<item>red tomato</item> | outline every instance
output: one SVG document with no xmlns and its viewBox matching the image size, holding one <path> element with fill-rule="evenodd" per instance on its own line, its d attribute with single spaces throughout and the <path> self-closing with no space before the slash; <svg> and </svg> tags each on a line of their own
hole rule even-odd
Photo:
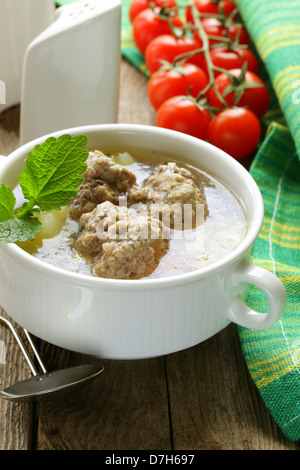
<svg viewBox="0 0 300 470">
<path fill-rule="evenodd" d="M 197 9 L 200 13 L 211 13 L 216 14 L 220 13 L 221 9 L 224 11 L 225 16 L 229 16 L 231 12 L 235 10 L 236 8 L 235 4 L 230 0 L 222 0 L 217 3 L 210 0 L 194 0 L 194 3 Z M 193 23 L 193 16 L 190 7 L 187 7 L 186 12 L 186 18 L 187 22 Z M 221 7 L 219 10 L 219 6 Z"/>
<path fill-rule="evenodd" d="M 144 54 L 147 47 L 151 40 L 160 35 L 165 34 L 172 34 L 172 29 L 170 25 L 171 21 L 175 27 L 182 27 L 183 24 L 179 17 L 173 16 L 162 18 L 158 13 L 158 9 L 146 9 L 139 13 L 136 17 L 133 22 L 133 35 L 134 41 L 137 47 L 142 54 Z"/>
<path fill-rule="evenodd" d="M 227 35 L 232 42 L 239 34 L 239 44 L 246 45 L 250 44 L 249 37 L 247 32 L 245 28 L 240 24 L 232 24 L 226 28 L 218 19 L 211 17 L 205 18 L 202 21 L 203 28 L 208 36 L 217 36 L 217 39 L 209 39 L 209 44 L 212 45 L 224 41 Z M 198 41 L 202 44 L 202 42 L 197 31 L 195 31 L 194 35 Z"/>
<path fill-rule="evenodd" d="M 229 0 L 221 0 L 219 3 L 219 5 L 223 11 L 226 17 L 227 16 L 228 16 L 237 8 L 233 1 Z"/>
<path fill-rule="evenodd" d="M 210 17 L 212 18 L 204 18 L 202 21 L 202 25 L 205 32 L 208 36 L 216 36 L 221 39 L 209 39 L 209 44 L 212 45 L 223 40 L 224 36 L 224 29 L 220 21 L 219 22 L 216 18 Z M 202 44 L 204 44 L 199 36 L 198 31 L 194 31 L 194 35 L 198 41 Z"/>
<path fill-rule="evenodd" d="M 212 64 L 218 67 L 228 70 L 237 68 L 241 68 L 246 61 L 247 63 L 247 70 L 248 70 L 258 75 L 259 70 L 259 66 L 258 61 L 255 55 L 250 50 L 246 48 L 238 47 L 231 49 L 225 46 L 226 47 L 217 47 L 213 49 L 209 52 Z M 208 73 L 206 61 L 204 59 L 202 66 L 204 70 Z M 214 71 L 215 78 L 222 72 Z"/>
<path fill-rule="evenodd" d="M 162 104 L 158 110 L 156 117 L 156 126 L 166 128 L 185 133 L 204 140 L 207 138 L 208 126 L 211 118 L 208 109 L 200 109 L 192 98 L 184 98 L 180 96 L 176 96 L 171 98 L 170 98 Z"/>
<path fill-rule="evenodd" d="M 151 7 L 152 3 L 153 4 L 157 7 L 163 8 L 161 7 L 171 8 L 176 6 L 177 5 L 175 0 L 133 0 L 130 5 L 129 10 L 129 17 L 131 22 L 133 22 L 134 18 L 138 15 L 137 14 L 146 9 L 152 8 Z"/>
<path fill-rule="evenodd" d="M 264 82 L 255 74 L 249 71 L 246 71 L 245 76 L 245 83 L 250 82 L 260 85 L 247 88 L 245 88 L 243 94 L 237 103 L 235 103 L 235 95 L 234 90 L 225 96 L 222 95 L 226 89 L 230 84 L 230 80 L 225 73 L 221 73 L 215 80 L 215 85 L 220 94 L 221 94 L 229 107 L 236 105 L 239 107 L 246 107 L 260 118 L 265 114 L 268 109 L 269 103 L 269 92 Z M 221 108 L 223 107 L 212 86 L 208 93 L 209 102 L 212 106 Z M 240 77 L 241 69 L 233 69 L 228 72 L 236 77 Z"/>
<path fill-rule="evenodd" d="M 167 34 L 169 35 L 160 35 L 153 39 L 148 45 L 145 52 L 145 63 L 151 74 L 155 72 L 160 68 L 162 64 L 159 60 L 163 60 L 172 63 L 177 56 L 200 48 L 198 41 L 193 37 L 184 36 L 180 38 L 175 38 L 177 37 Z M 189 62 L 193 63 L 201 68 L 203 61 L 203 53 L 197 53 L 190 58 Z"/>
<path fill-rule="evenodd" d="M 218 4 L 210 0 L 194 0 L 194 4 L 198 11 L 198 12 L 203 13 L 207 13 L 218 14 L 219 12 L 218 8 Z M 194 21 L 191 9 L 192 8 L 188 7 L 186 9 L 186 18 L 187 22 L 193 23 Z"/>
<path fill-rule="evenodd" d="M 208 83 L 208 78 L 204 71 L 195 65 L 193 64 L 185 63 L 177 68 L 164 69 L 153 74 L 148 81 L 148 86 L 147 88 L 149 101 L 156 110 L 168 99 L 174 96 L 187 95 L 188 91 L 192 96 L 196 97 L 205 87 Z"/>
<path fill-rule="evenodd" d="M 224 36 L 226 36 L 226 30 L 230 40 L 232 41 L 238 37 L 239 37 L 239 41 L 238 39 L 239 44 L 244 45 L 248 45 L 250 44 L 250 40 L 247 32 L 245 28 L 240 24 L 241 25 L 235 24 L 233 24 L 225 28 L 223 32 Z"/>
<path fill-rule="evenodd" d="M 208 129 L 208 138 L 209 142 L 227 153 L 237 160 L 242 159 L 254 152 L 259 142 L 261 134 L 261 128 L 259 120 L 250 110 L 243 108 L 231 108 L 223 111 L 211 120 Z"/>
</svg>

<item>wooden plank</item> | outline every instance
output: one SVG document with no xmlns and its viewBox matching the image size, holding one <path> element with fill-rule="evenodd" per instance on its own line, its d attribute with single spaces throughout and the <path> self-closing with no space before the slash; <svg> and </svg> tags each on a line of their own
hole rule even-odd
<svg viewBox="0 0 300 470">
<path fill-rule="evenodd" d="M 104 365 L 104 372 L 86 387 L 77 391 L 75 396 L 57 402 L 41 404 L 38 439 L 38 450 L 137 450 L 171 449 L 168 412 L 168 405 L 165 375 L 164 358 L 160 358 L 131 361 L 115 361 L 87 358 L 70 352 L 67 364 L 90 363 L 98 363 Z M 47 345 L 45 357 L 50 358 L 54 356 L 66 358 L 66 351 Z"/>
<path fill-rule="evenodd" d="M 225 329 L 213 337 L 193 348 L 168 356 L 167 361 L 167 373 L 174 449 L 189 450 L 295 450 L 300 447 L 287 439 L 272 418 L 251 379 L 243 357 L 235 324 L 231 324 Z"/>
<path fill-rule="evenodd" d="M 2 113 L 0 113 L 0 154 L 6 156 L 9 154 L 19 146 L 19 133 L 20 111 L 20 106 L 15 106 L 6 110 Z"/>
<path fill-rule="evenodd" d="M 118 119 L 120 123 L 127 123 L 149 125 L 154 125 L 155 121 L 155 112 L 149 102 L 147 95 L 147 78 L 142 73 L 138 71 L 130 64 L 126 60 L 122 60 L 121 64 L 120 85 L 119 112 L 119 117 Z"/>
<path fill-rule="evenodd" d="M 33 433 L 33 413 L 34 409 L 31 404 L 15 403 L 6 400 L 0 399 L 0 450 L 31 450 Z M 3 389 L 12 384 L 31 377 L 31 371 L 23 355 L 20 350 L 14 337 L 9 328 L 0 322 L 0 347 L 1 351 L 0 358 L 0 388 Z M 7 317 L 1 308 L 0 314 Z"/>
</svg>

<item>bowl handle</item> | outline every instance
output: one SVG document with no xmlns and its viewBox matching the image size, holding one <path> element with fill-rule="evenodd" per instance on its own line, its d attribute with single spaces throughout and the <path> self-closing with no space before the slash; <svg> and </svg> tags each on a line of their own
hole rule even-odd
<svg viewBox="0 0 300 470">
<path fill-rule="evenodd" d="M 232 287 L 236 287 L 243 282 L 249 283 L 255 285 L 265 293 L 269 302 L 269 309 L 268 313 L 263 313 L 253 310 L 239 297 L 234 298 L 227 314 L 227 318 L 235 323 L 247 328 L 258 330 L 266 329 L 273 325 L 280 318 L 284 311 L 286 303 L 286 292 L 282 283 L 273 273 L 255 265 L 249 264 L 243 262 L 231 273 L 229 281 Z"/>
</svg>

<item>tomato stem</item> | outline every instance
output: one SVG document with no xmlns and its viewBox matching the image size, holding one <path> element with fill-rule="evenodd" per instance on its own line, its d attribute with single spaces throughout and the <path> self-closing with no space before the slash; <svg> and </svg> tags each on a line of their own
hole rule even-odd
<svg viewBox="0 0 300 470">
<path fill-rule="evenodd" d="M 196 54 L 204 52 L 204 48 L 202 47 L 193 50 L 187 53 L 186 52 L 181 54 L 177 55 L 174 60 L 174 65 L 177 64 L 179 63 L 177 62 L 184 63 L 187 61 Z"/>
<path fill-rule="evenodd" d="M 212 63 L 209 51 L 210 51 L 209 46 L 209 37 L 206 33 L 200 20 L 200 16 L 198 11 L 194 3 L 195 2 L 191 2 L 189 6 L 190 6 L 193 18 L 194 23 L 197 29 L 197 31 L 202 42 L 202 46 L 204 57 L 206 61 L 207 68 L 209 81 L 206 87 L 201 91 L 196 99 L 199 100 L 204 96 L 211 87 L 213 87 L 215 93 L 218 98 L 224 107 L 225 108 L 229 108 L 226 102 L 220 93 L 215 85 L 214 67 Z"/>
</svg>

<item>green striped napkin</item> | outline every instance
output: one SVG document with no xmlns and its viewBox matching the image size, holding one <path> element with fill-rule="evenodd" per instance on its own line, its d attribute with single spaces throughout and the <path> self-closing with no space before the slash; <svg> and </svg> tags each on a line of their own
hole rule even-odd
<svg viewBox="0 0 300 470">
<path fill-rule="evenodd" d="M 264 119 L 268 129 L 250 170 L 262 193 L 265 207 L 265 215 L 263 227 L 255 245 L 252 257 L 252 262 L 273 272 L 282 280 L 287 292 L 287 308 L 280 321 L 266 331 L 256 331 L 238 327 L 242 350 L 251 376 L 272 416 L 287 437 L 293 441 L 300 441 L 300 188 L 300 0 L 236 0 L 254 47 L 261 60 L 260 74 L 269 86 L 271 101 L 269 110 Z M 128 18 L 128 11 L 131 0 L 122 0 L 122 55 L 144 74 L 148 76 L 143 57 L 133 44 L 131 25 Z M 265 296 L 261 291 L 253 287 L 249 289 L 247 302 L 255 310 L 267 312 L 268 308 Z M 56 3 L 60 5 L 78 0 L 61 0 Z M 178 0 L 179 4 L 186 0 Z"/>
<path fill-rule="evenodd" d="M 65 5 L 69 3 L 73 3 L 75 1 L 80 1 L 78 0 L 58 0 L 54 3 L 58 6 L 61 6 Z"/>
<path fill-rule="evenodd" d="M 237 0 L 237 4 L 252 40 L 268 74 L 281 110 L 286 121 L 287 127 L 278 126 L 279 120 L 274 107 L 266 118 L 274 120 L 250 170 L 260 189 L 264 199 L 265 211 L 264 224 L 255 245 L 252 262 L 275 273 L 282 280 L 287 292 L 287 307 L 280 321 L 266 331 L 254 331 L 239 327 L 240 340 L 247 365 L 254 381 L 271 414 L 287 437 L 294 441 L 300 441 L 300 209 L 300 77 L 300 0 L 290 0 L 286 2 L 279 0 Z M 268 311 L 264 295 L 254 288 L 249 290 L 248 302 L 255 310 Z"/>
<path fill-rule="evenodd" d="M 266 331 L 256 331 L 239 328 L 240 339 L 245 359 L 252 377 L 271 414 L 287 437 L 294 441 L 300 441 L 300 209 L 300 53 L 300 0 L 291 0 L 284 2 L 277 0 L 237 0 L 238 6 L 252 40 L 268 74 L 288 128 L 278 125 L 279 119 L 274 120 L 258 153 L 255 158 L 250 171 L 257 183 L 263 196 L 265 208 L 264 223 L 252 256 L 253 263 L 263 266 L 276 274 L 284 283 L 287 293 L 287 305 L 286 310 L 280 321 Z M 248 302 L 256 310 L 267 311 L 266 301 L 263 294 L 254 288 L 249 290 Z M 272 111 L 268 117 L 272 118 Z"/>
<path fill-rule="evenodd" d="M 274 123 L 270 127 L 266 137 L 253 163 L 250 172 L 260 188 L 264 200 L 265 214 L 263 226 L 255 245 L 252 257 L 253 263 L 271 271 L 281 279 L 287 291 L 287 304 L 285 312 L 280 321 L 267 330 L 259 331 L 238 327 L 242 349 L 250 374 L 271 414 L 286 436 L 293 441 L 300 441 L 300 209 L 300 163 L 291 134 L 287 128 Z M 247 302 L 253 309 L 264 312 L 268 311 L 267 300 L 263 293 L 254 287 L 249 289 Z"/>
<path fill-rule="evenodd" d="M 297 152 L 300 156 L 300 0 L 289 0 L 285 2 L 281 0 L 235 0 L 238 6 L 247 28 L 259 55 L 267 70 L 280 105 L 286 119 L 287 124 L 295 142 Z"/>
</svg>

